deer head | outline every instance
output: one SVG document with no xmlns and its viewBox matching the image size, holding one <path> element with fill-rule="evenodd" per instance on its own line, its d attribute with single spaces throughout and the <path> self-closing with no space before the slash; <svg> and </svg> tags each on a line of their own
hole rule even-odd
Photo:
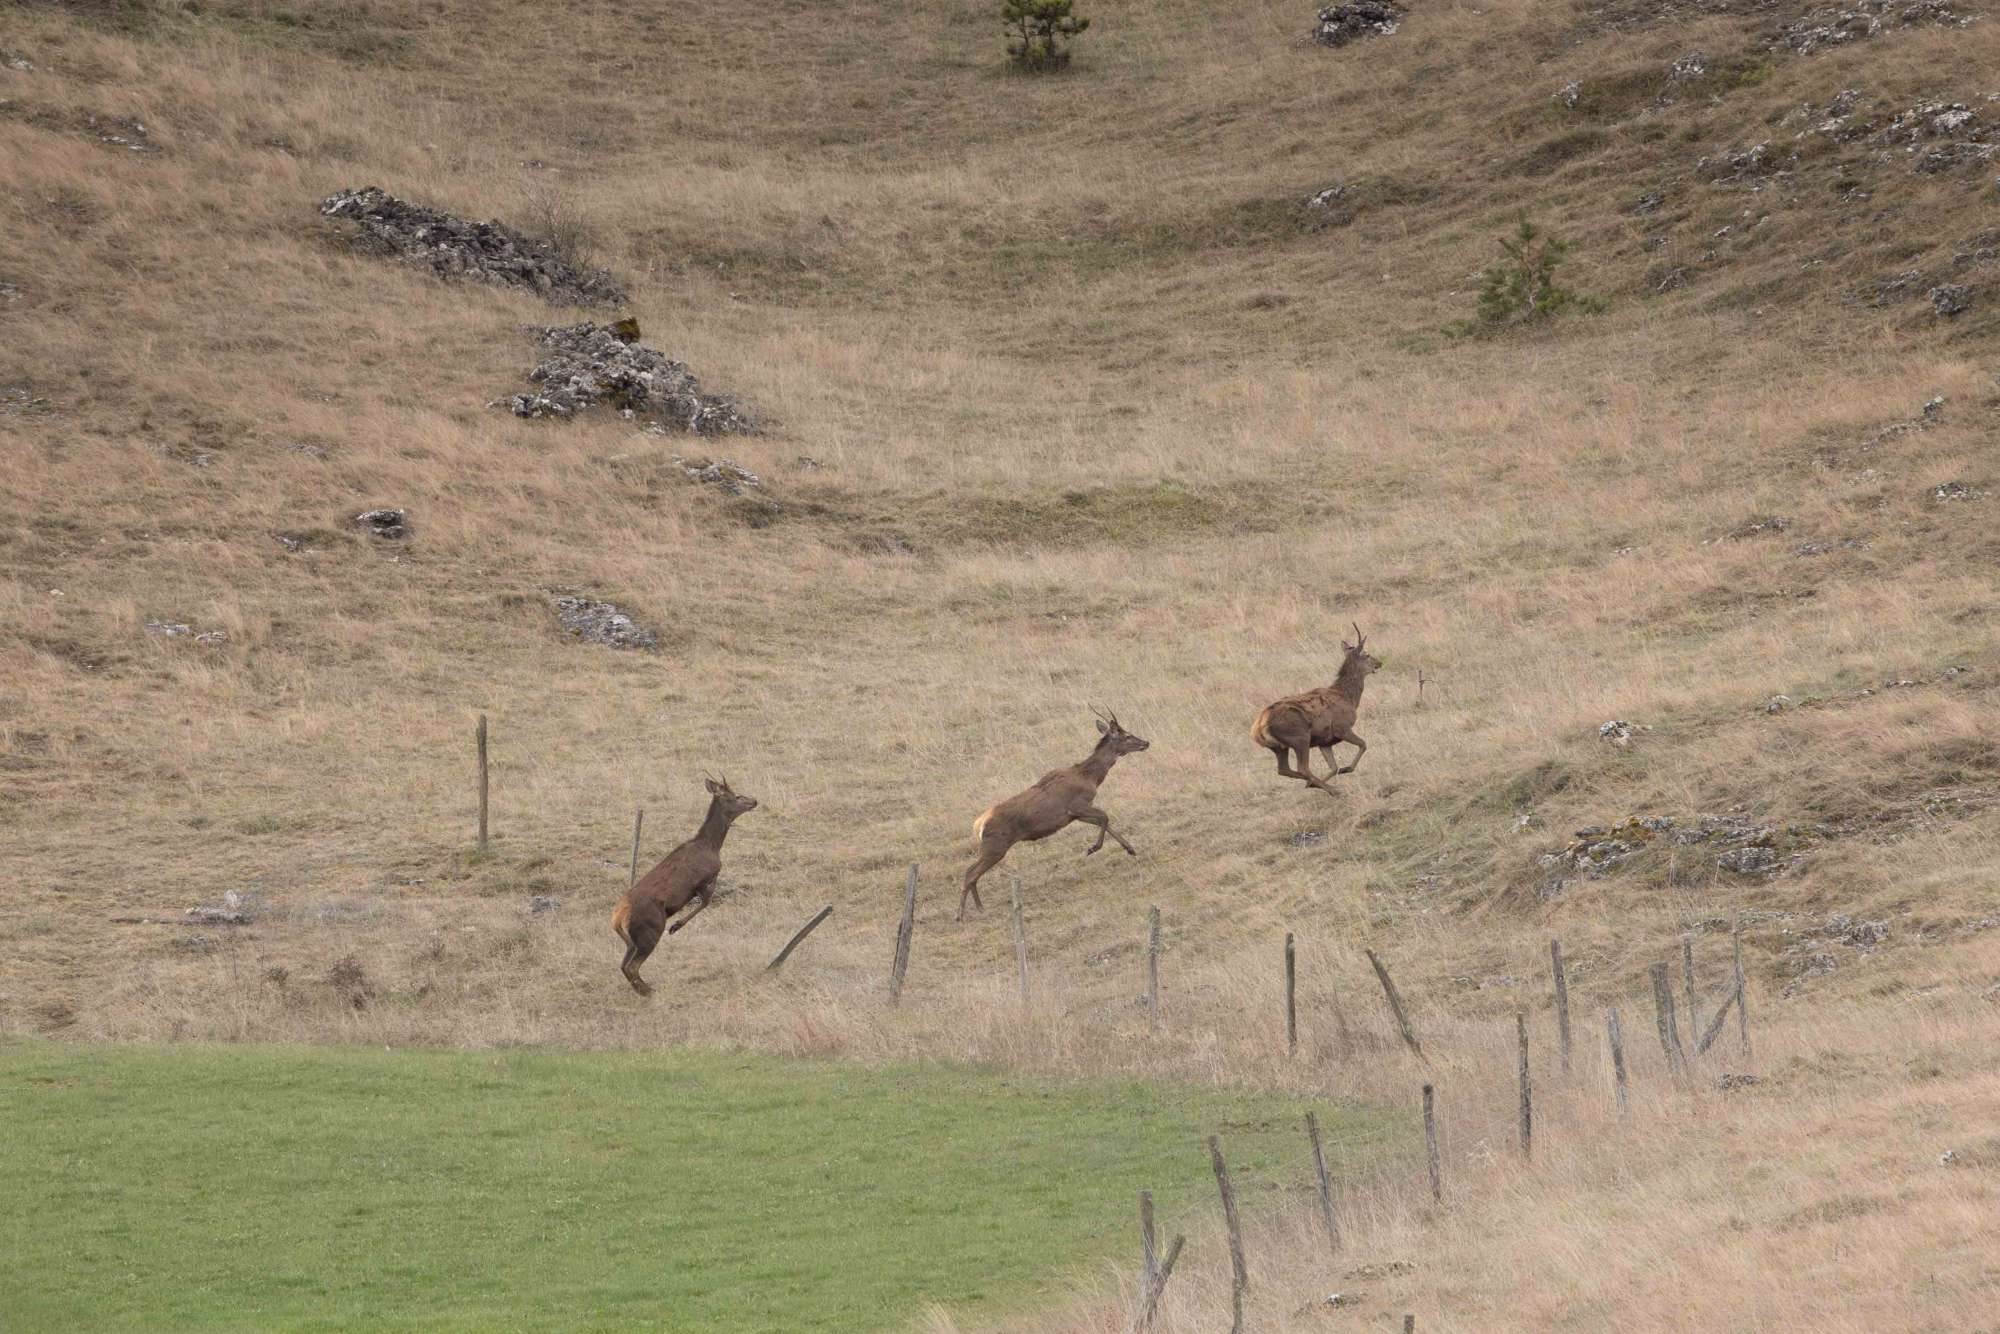
<svg viewBox="0 0 2000 1334">
<path fill-rule="evenodd" d="M 1148 749 L 1150 744 L 1147 740 L 1123 729 L 1113 713 L 1100 712 L 1092 708 L 1097 715 L 1097 729 L 1102 739 L 1100 744 L 1109 746 L 1115 754 L 1124 755 Z"/>
<path fill-rule="evenodd" d="M 704 774 L 705 789 L 715 798 L 730 819 L 757 808 L 759 803 L 755 798 L 735 793 L 730 787 L 725 777 L 718 779 Z"/>
<path fill-rule="evenodd" d="M 1342 647 L 1344 651 L 1343 674 L 1347 671 L 1350 665 L 1358 663 L 1357 671 L 1364 676 L 1380 669 L 1382 664 L 1379 659 L 1365 651 L 1365 636 L 1360 630 L 1357 623 L 1351 623 L 1354 633 L 1354 643 L 1342 642 Z"/>
</svg>

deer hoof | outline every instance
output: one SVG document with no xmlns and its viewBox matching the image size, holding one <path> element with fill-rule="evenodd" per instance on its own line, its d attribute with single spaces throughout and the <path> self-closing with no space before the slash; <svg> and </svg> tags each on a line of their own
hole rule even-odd
<svg viewBox="0 0 2000 1334">
<path fill-rule="evenodd" d="M 1337 775 L 1344 775 L 1353 773 L 1356 766 L 1352 764 L 1339 768 L 1335 771 Z"/>
<path fill-rule="evenodd" d="M 628 976 L 628 980 L 637 994 L 643 997 L 650 997 L 653 991 L 652 986 L 639 977 L 633 976 Z"/>
</svg>

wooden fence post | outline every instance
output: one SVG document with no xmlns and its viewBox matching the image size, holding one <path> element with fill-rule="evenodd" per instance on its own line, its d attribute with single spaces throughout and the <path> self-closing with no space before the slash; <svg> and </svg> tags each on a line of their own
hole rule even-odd
<svg viewBox="0 0 2000 1334">
<path fill-rule="evenodd" d="M 1338 1253 L 1340 1246 L 1340 1234 L 1334 1204 L 1332 1187 L 1325 1161 L 1319 1127 L 1315 1112 L 1308 1110 L 1305 1117 L 1314 1163 L 1321 1216 L 1332 1252 Z"/>
<path fill-rule="evenodd" d="M 1142 1290 L 1156 1278 L 1159 1266 L 1156 1244 L 1153 1195 L 1149 1189 L 1143 1189 L 1139 1191 L 1142 1250 Z"/>
<path fill-rule="evenodd" d="M 1403 1334 L 1414 1334 L 1416 1326 L 1416 1317 L 1412 1314 L 1405 1314 L 1403 1318 Z"/>
<path fill-rule="evenodd" d="M 1688 932 L 1683 935 L 1682 945 L 1685 1003 L 1690 1018 L 1691 1034 L 1695 1026 L 1699 1024 L 1699 1008 L 1694 966 L 1693 932 Z"/>
<path fill-rule="evenodd" d="M 1519 1107 L 1521 1152 L 1525 1159 L 1532 1156 L 1532 1115 L 1529 1046 L 1525 1012 L 1517 1011 Z"/>
<path fill-rule="evenodd" d="M 1434 1089 L 1432 1084 L 1427 1083 L 1422 1086 L 1422 1101 L 1429 1181 L 1434 1202 L 1442 1203 L 1441 1165 L 1434 1110 Z"/>
<path fill-rule="evenodd" d="M 1685 1074 L 1687 1067 L 1686 1055 L 1681 1046 L 1675 1016 L 1675 1001 L 1672 993 L 1669 964 L 1657 962 L 1648 968 L 1653 986 L 1656 1009 L 1656 1029 L 1671 1073 L 1677 1076 Z"/>
<path fill-rule="evenodd" d="M 1740 910 L 1735 916 L 1732 928 L 1734 982 L 1736 993 L 1739 1036 L 1739 1044 L 1746 1054 L 1750 1048 L 1747 1009 L 1747 995 L 1742 958 L 1742 924 Z"/>
<path fill-rule="evenodd" d="M 1707 1027 L 1700 1035 L 1696 1045 L 1696 1055 L 1704 1055 L 1719 1034 L 1732 1003 L 1741 1003 L 1741 991 L 1733 988 L 1724 998 L 1715 1015 Z"/>
<path fill-rule="evenodd" d="M 1244 1288 L 1250 1287 L 1250 1270 L 1244 1269 L 1244 1230 L 1236 1215 L 1236 1188 L 1230 1185 L 1230 1171 L 1222 1160 L 1222 1140 L 1208 1135 L 1208 1161 L 1216 1170 L 1216 1188 L 1222 1192 L 1222 1220 L 1230 1229 L 1230 1330 L 1230 1334 L 1241 1334 L 1244 1327 Z"/>
<path fill-rule="evenodd" d="M 1619 1012 L 1613 1007 L 1606 1011 L 1607 1030 L 1614 1073 L 1617 1109 L 1621 1118 L 1629 1113 L 1627 1076 Z"/>
<path fill-rule="evenodd" d="M 904 908 L 897 934 L 895 952 L 890 983 L 890 996 L 892 1004 L 899 1001 L 908 965 L 913 930 L 919 871 L 918 864 L 913 863 L 908 873 Z"/>
<path fill-rule="evenodd" d="M 829 904 L 824 906 L 792 936 L 788 942 L 767 966 L 767 971 L 776 971 L 807 936 L 833 913 L 833 905 Z"/>
<path fill-rule="evenodd" d="M 1561 1070 L 1565 1076 L 1571 1074 L 1571 1058 L 1572 1036 L 1565 968 L 1560 940 L 1553 937 L 1550 942 L 1551 960 L 1558 1029 Z"/>
<path fill-rule="evenodd" d="M 1160 1023 L 1159 981 L 1159 963 L 1161 948 L 1161 916 L 1159 907 L 1153 906 L 1149 911 L 1146 975 L 1146 1001 L 1151 1026 L 1156 1030 Z"/>
<path fill-rule="evenodd" d="M 1285 1011 L 1288 1046 L 1288 1055 L 1295 1056 L 1298 1048 L 1295 998 L 1296 972 L 1294 933 L 1286 932 L 1284 949 Z"/>
<path fill-rule="evenodd" d="M 1411 1051 L 1427 1064 L 1429 1064 L 1411 1027 L 1396 988 L 1386 967 L 1371 949 L 1363 949 L 1383 988 L 1389 1005 L 1398 1024 L 1402 1038 Z"/>
<path fill-rule="evenodd" d="M 629 884 L 636 884 L 638 863 L 641 843 L 641 832 L 643 824 L 643 807 L 635 809 L 635 821 L 632 846 Z"/>
<path fill-rule="evenodd" d="M 1013 934 L 1018 967 L 1021 998 L 1024 1008 L 1030 1004 L 1028 957 L 1019 876 L 1013 876 L 1011 889 Z"/>
<path fill-rule="evenodd" d="M 1143 1283 L 1139 1308 L 1129 1328 L 1129 1334 L 1139 1334 L 1150 1326 L 1158 1303 L 1184 1244 L 1185 1237 L 1177 1234 L 1169 1246 L 1165 1259 L 1160 1263 L 1157 1273 L 1148 1281 Z"/>
<path fill-rule="evenodd" d="M 478 777 L 478 846 L 481 851 L 486 850 L 488 845 L 489 778 L 488 773 L 488 719 L 482 712 L 478 718 L 476 738 Z"/>
</svg>

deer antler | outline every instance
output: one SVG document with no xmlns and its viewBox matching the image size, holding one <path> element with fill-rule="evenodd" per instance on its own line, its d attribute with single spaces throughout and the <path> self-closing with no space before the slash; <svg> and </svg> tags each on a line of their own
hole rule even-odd
<svg viewBox="0 0 2000 1334">
<path fill-rule="evenodd" d="M 1358 623 L 1350 623 L 1355 632 L 1356 638 L 1353 648 L 1358 652 L 1365 646 L 1365 637 L 1358 627 Z"/>
<path fill-rule="evenodd" d="M 1114 712 L 1107 712 L 1099 709 L 1094 705 L 1090 705 L 1092 713 L 1114 730 L 1122 730 Z"/>
</svg>

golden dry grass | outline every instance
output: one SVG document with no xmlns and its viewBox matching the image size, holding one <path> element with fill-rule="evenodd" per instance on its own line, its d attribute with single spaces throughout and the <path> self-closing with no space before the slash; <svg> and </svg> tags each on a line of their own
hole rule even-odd
<svg viewBox="0 0 2000 1334">
<path fill-rule="evenodd" d="M 1991 1266 L 1931 1259 L 1936 1237 L 1990 1249 L 1991 1155 L 1943 1172 L 1930 1148 L 1978 1140 L 1996 1069 L 1975 1038 L 1990 1015 L 2000 749 L 1993 740 L 1995 502 L 1933 502 L 1947 480 L 1994 490 L 1989 310 L 1939 325 L 1920 296 L 1872 307 L 1873 284 L 1907 269 L 1979 283 L 1992 188 L 1983 168 L 1923 176 L 1902 155 L 1812 144 L 1790 177 L 1716 185 L 1697 159 L 1796 133 L 1787 113 L 1856 86 L 1885 108 L 1983 94 L 2000 27 L 1907 31 L 1803 60 L 1765 52 L 1761 17 L 1525 3 L 1426 5 L 1395 39 L 1336 56 L 1294 41 L 1311 6 L 1102 3 L 1069 77 L 1008 78 L 982 7 L 718 5 L 699 22 L 634 5 L 16 6 L 1 41 L 37 67 L 0 73 L 0 281 L 20 290 L 0 307 L 0 822 L 0 1027 L 84 1038 L 206 1036 L 465 1044 L 731 1042 L 854 1059 L 943 1058 L 1341 1091 L 1408 1107 L 1418 1074 L 1390 1045 L 1359 947 L 1386 951 L 1434 1044 L 1454 1121 L 1454 1209 L 1432 1218 L 1396 1174 L 1358 1186 L 1356 1253 L 1417 1265 L 1376 1297 L 1434 1329 L 1946 1326 L 1993 1298 Z M 552 186 L 574 198 L 599 259 L 631 278 L 646 339 L 747 401 L 771 431 L 725 442 L 658 441 L 611 420 L 526 424 L 482 405 L 517 386 L 533 354 L 518 326 L 570 315 L 350 253 L 315 201 L 363 182 L 475 216 L 525 217 Z M 1740 1095 L 1642 1093 L 1643 1135 L 1612 1135 L 1598 1087 L 1563 1100 L 1544 1162 L 1524 1173 L 1503 1155 L 1512 1010 L 1543 1011 L 1546 937 L 1568 942 L 1582 1011 L 1640 1001 L 1645 968 L 1692 926 L 1719 970 L 1717 923 L 1746 911 L 1763 1087 Z M 1039 1002 L 1018 1015 L 1002 914 L 950 924 L 973 814 L 1089 744 L 1087 702 L 1109 705 L 1155 745 L 1114 772 L 1103 802 L 1144 856 L 1079 859 L 1069 837 L 1014 852 L 1030 905 Z M 729 897 L 653 962 L 654 1006 L 623 990 L 608 929 L 636 805 L 655 856 L 694 827 L 704 766 L 764 800 L 728 845 Z M 1775 881 L 1655 857 L 1542 902 L 1540 859 L 1578 825 L 1736 809 L 1760 823 L 1837 829 Z M 1259 704 L 1325 678 L 1350 619 L 1387 661 L 1361 712 L 1372 751 L 1339 804 L 1276 779 L 1245 733 Z M 1610 314 L 1505 338 L 1446 342 L 1498 234 L 1523 206 L 1577 242 L 1576 285 L 1612 297 Z M 663 634 L 659 653 L 627 656 L 564 642 L 543 603 L 557 584 L 612 597 Z M 679 451 L 729 454 L 767 477 L 786 517 L 763 528 L 663 466 Z M 1292 1219 L 1258 1244 L 1263 1320 L 1287 1319 L 1330 1272 Z M 1144 907 L 1167 910 L 1169 1028 L 1149 1039 L 1132 1004 Z M 880 995 L 903 866 L 926 884 L 910 996 L 893 1012 Z M 1310 1062 L 1275 1050 L 1278 939 L 1303 937 Z M 174 913 L 233 888 L 262 895 L 261 921 L 229 937 L 107 920 Z M 480 710 L 494 723 L 495 851 L 471 855 L 470 732 Z M 1627 94 L 1690 49 L 1736 65 L 1668 105 Z M 1213 1322 L 1217 1248 L 1203 1220 L 1171 1321 Z M 1880 949 L 1798 946 L 1834 912 L 1889 924 Z M 84 113 L 139 117 L 163 151 L 126 153 L 77 128 Z M 410 509 L 407 549 L 368 544 L 346 521 L 374 503 Z M 822 901 L 838 911 L 775 985 L 756 970 Z M 1053 1327 L 1110 1328 L 1117 1294 L 1089 1275 Z M 1338 179 L 1364 201 L 1351 225 L 1315 230 L 1300 201 Z M 221 650 L 145 634 L 154 618 L 228 630 Z M 326 975 L 351 955 L 376 993 L 356 1012 Z M 1869 442 L 1942 392 L 1941 425 Z M 1571 78 L 1604 84 L 1575 116 L 1548 99 Z M 1610 717 L 1650 727 L 1623 751 L 1596 740 Z M 1687 289 L 1654 296 L 1663 264 L 1693 269 Z M 525 916 L 531 892 L 565 900 L 553 920 Z M 1952 1058 L 1914 1072 L 1910 1036 Z M 1770 513 L 1790 528 L 1729 536 Z"/>
</svg>

